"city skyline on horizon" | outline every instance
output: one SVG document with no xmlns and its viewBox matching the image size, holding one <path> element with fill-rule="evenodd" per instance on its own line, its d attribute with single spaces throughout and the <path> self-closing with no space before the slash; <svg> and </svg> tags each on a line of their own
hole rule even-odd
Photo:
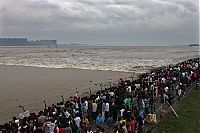
<svg viewBox="0 0 200 133">
<path fill-rule="evenodd" d="M 57 45 L 57 40 L 48 40 L 50 39 L 46 40 L 47 39 L 43 40 L 28 40 L 28 38 L 0 38 L 0 46 L 38 46 L 42 45 L 40 46 L 47 45 Z"/>
<path fill-rule="evenodd" d="M 36 45 L 36 42 L 45 41 L 56 41 L 56 44 L 54 45 L 75 45 L 90 46 L 183 46 L 196 45 L 200 45 L 199 43 L 191 43 L 193 42 L 186 44 L 182 44 L 166 45 L 142 45 L 144 44 L 136 45 L 124 45 L 116 44 L 118 45 L 114 44 L 110 44 L 96 43 L 88 43 L 74 42 L 70 42 L 58 43 L 59 40 L 50 38 L 36 39 L 35 40 L 27 38 L 28 37 L 0 37 L 0 40 L 3 39 L 21 39 L 25 40 L 24 39 L 28 42 L 27 45 L 29 45 L 32 43 L 30 42 L 35 42 Z M 1 40 L 0 43 L 0 47 L 2 43 L 1 44 Z"/>
</svg>

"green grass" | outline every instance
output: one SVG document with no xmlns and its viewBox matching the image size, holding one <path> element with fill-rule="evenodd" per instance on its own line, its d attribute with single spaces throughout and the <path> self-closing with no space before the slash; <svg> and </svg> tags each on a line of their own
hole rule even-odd
<svg viewBox="0 0 200 133">
<path fill-rule="evenodd" d="M 159 122 L 157 127 L 156 128 L 155 132 L 158 133 L 200 133 L 200 90 L 192 90 L 192 92 L 185 97 L 185 98 L 181 100 L 181 103 L 176 106 L 175 109 L 177 113 L 179 115 L 178 119 L 172 112 L 167 113 L 164 120 Z"/>
</svg>

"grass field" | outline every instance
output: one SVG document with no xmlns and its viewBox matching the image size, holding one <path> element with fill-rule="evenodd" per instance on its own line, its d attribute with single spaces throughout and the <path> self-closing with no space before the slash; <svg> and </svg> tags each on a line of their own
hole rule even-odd
<svg viewBox="0 0 200 133">
<path fill-rule="evenodd" d="M 182 97 L 181 103 L 176 106 L 175 109 L 177 113 L 179 115 L 178 119 L 172 112 L 167 113 L 165 116 L 165 120 L 162 121 L 158 123 L 158 125 L 156 128 L 155 133 L 200 133 L 200 90 L 191 90 L 193 91 L 184 98 L 184 100 Z"/>
</svg>

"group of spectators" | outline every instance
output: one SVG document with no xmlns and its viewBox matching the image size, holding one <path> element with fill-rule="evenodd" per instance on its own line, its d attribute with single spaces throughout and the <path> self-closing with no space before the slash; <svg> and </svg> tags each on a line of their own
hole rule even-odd
<svg viewBox="0 0 200 133">
<path fill-rule="evenodd" d="M 0 132 L 6 133 L 9 132 L 15 133 L 19 132 L 24 133 L 101 133 L 105 132 L 110 133 L 144 133 L 144 120 L 147 115 L 156 113 L 156 102 L 172 104 L 175 97 L 177 97 L 180 101 L 180 97 L 185 95 L 188 87 L 194 82 L 198 80 L 200 71 L 199 58 L 193 58 L 175 65 L 155 69 L 148 73 L 140 75 L 138 79 L 132 81 L 120 79 L 118 85 L 108 88 L 103 89 L 93 94 L 84 97 L 80 97 L 77 92 L 75 96 L 63 100 L 55 105 L 53 104 L 38 113 L 30 113 L 30 116 L 21 119 L 14 117 L 11 121 L 0 126 Z"/>
</svg>

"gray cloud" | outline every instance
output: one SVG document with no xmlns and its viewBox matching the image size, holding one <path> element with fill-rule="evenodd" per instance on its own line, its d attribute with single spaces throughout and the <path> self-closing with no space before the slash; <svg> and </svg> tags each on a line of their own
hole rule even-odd
<svg viewBox="0 0 200 133">
<path fill-rule="evenodd" d="M 16 0 L 0 0 L 0 35 L 4 37 L 9 36 L 25 36 L 32 39 L 51 38 L 55 38 L 62 42 L 102 43 L 111 44 L 127 44 L 125 45 L 138 44 L 149 45 L 184 44 L 198 42 L 199 35 L 198 31 L 199 27 L 198 8 L 198 0 Z"/>
</svg>

